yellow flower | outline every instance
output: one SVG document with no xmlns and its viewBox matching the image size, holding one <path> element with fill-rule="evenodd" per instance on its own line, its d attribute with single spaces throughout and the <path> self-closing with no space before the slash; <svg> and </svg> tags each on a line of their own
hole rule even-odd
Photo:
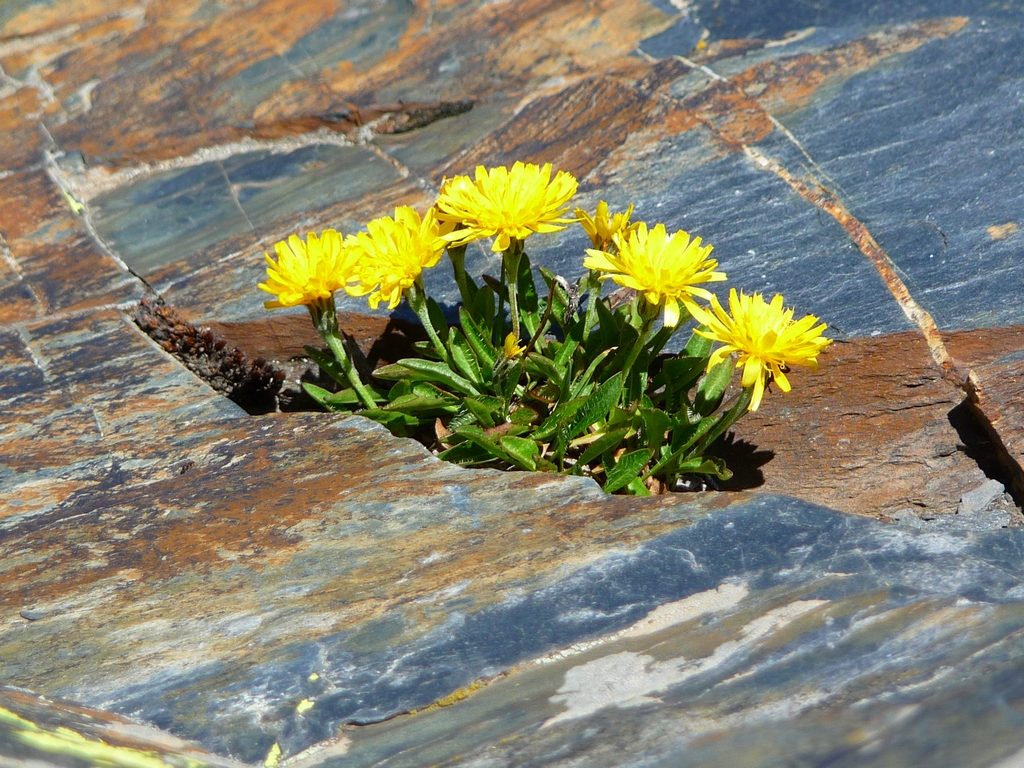
<svg viewBox="0 0 1024 768">
<path fill-rule="evenodd" d="M 581 225 L 589 236 L 595 249 L 603 250 L 613 243 L 614 234 L 628 234 L 639 226 L 629 222 L 634 209 L 633 203 L 624 211 L 610 216 L 608 202 L 601 200 L 598 204 L 594 218 L 582 209 L 577 208 L 574 212 Z"/>
<path fill-rule="evenodd" d="M 513 359 L 522 355 L 525 350 L 526 349 L 518 344 L 518 339 L 514 333 L 508 333 L 504 340 L 503 351 L 504 356 L 509 359 Z"/>
<path fill-rule="evenodd" d="M 361 263 L 356 284 L 347 290 L 350 294 L 360 296 L 369 294 L 368 300 L 370 307 L 376 309 L 382 301 L 387 301 L 389 309 L 394 309 L 400 302 L 404 294 L 418 279 L 423 269 L 435 266 L 442 256 L 446 243 L 440 236 L 434 210 L 430 209 L 423 218 L 408 205 L 395 208 L 394 217 L 381 217 L 367 223 L 367 231 L 346 237 L 346 246 L 356 253 Z"/>
<path fill-rule="evenodd" d="M 649 231 L 645 223 L 640 222 L 633 231 L 615 233 L 613 238 L 618 254 L 587 248 L 588 257 L 583 261 L 586 268 L 606 273 L 600 279 L 610 278 L 620 285 L 639 291 L 649 303 L 664 307 L 664 325 L 675 328 L 680 319 L 680 300 L 689 307 L 693 302 L 692 297 L 710 298 L 711 294 L 696 284 L 726 280 L 726 274 L 715 271 L 717 260 L 707 258 L 712 249 L 712 245 L 702 246 L 700 237 L 691 238 L 689 234 L 680 230 L 669 236 L 663 224 L 659 224 Z"/>
<path fill-rule="evenodd" d="M 293 233 L 287 240 L 275 243 L 276 261 L 268 254 L 264 254 L 267 267 L 267 281 L 258 284 L 258 288 L 278 297 L 274 300 L 265 302 L 266 309 L 304 305 L 316 305 L 332 297 L 335 291 L 344 287 L 353 280 L 357 268 L 355 256 L 344 244 L 341 235 L 333 229 L 326 229 L 318 236 L 314 233 L 308 233 L 306 242 Z"/>
<path fill-rule="evenodd" d="M 700 335 L 724 345 L 714 351 L 709 360 L 708 369 L 734 352 L 738 354 L 737 367 L 743 367 L 741 387 L 753 389 L 749 411 L 758 410 L 766 384 L 773 379 L 784 393 L 792 389 L 784 372 L 792 366 L 817 367 L 817 355 L 832 342 L 821 335 L 828 326 L 810 314 L 797 321 L 793 320 L 794 310 L 783 308 L 783 296 L 777 295 L 767 304 L 760 293 L 748 295 L 731 288 L 729 298 L 729 313 L 725 311 L 716 297 L 712 297 L 710 311 L 699 307 L 690 308 L 694 318 L 706 328 L 695 331 Z"/>
<path fill-rule="evenodd" d="M 477 239 L 495 237 L 492 252 L 503 252 L 509 249 L 512 240 L 523 240 L 531 234 L 559 231 L 574 220 L 566 217 L 569 202 L 576 192 L 579 182 L 570 174 L 561 170 L 551 179 L 552 167 L 550 163 L 540 166 L 531 163 L 515 162 L 510 170 L 504 166 L 488 169 L 477 165 L 474 179 L 464 176 L 454 177 L 443 184 L 436 205 L 439 221 L 455 223 L 459 228 L 444 237 L 451 245 L 462 245 Z"/>
</svg>

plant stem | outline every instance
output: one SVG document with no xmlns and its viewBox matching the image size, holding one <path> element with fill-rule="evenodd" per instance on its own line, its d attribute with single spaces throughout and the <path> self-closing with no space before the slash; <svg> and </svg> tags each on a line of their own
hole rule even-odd
<svg viewBox="0 0 1024 768">
<path fill-rule="evenodd" d="M 467 307 L 467 311 L 475 308 L 473 304 L 475 298 L 473 294 L 469 289 L 465 267 L 465 259 L 466 245 L 459 246 L 449 246 L 447 252 L 452 264 L 454 278 L 460 293 L 463 305 Z"/>
<path fill-rule="evenodd" d="M 584 339 L 588 338 L 593 328 L 597 318 L 596 313 L 596 304 L 599 299 L 600 291 L 600 281 L 592 270 L 581 284 L 587 286 L 587 305 L 584 317 L 584 328 L 582 338 Z"/>
<path fill-rule="evenodd" d="M 512 332 L 518 340 L 520 336 L 520 321 L 518 307 L 518 297 L 517 293 L 519 269 L 523 252 L 522 242 L 513 238 L 509 248 L 503 253 L 503 264 L 509 297 Z"/>
<path fill-rule="evenodd" d="M 420 320 L 440 360 L 450 366 L 452 365 L 448 351 L 438 334 L 431 321 L 424 291 L 418 278 L 406 292 L 406 298 L 410 306 Z"/>
<path fill-rule="evenodd" d="M 638 295 L 634 301 L 641 302 L 640 309 L 642 321 L 638 339 L 630 351 L 622 368 L 625 386 L 630 395 L 631 400 L 639 397 L 639 392 L 634 393 L 630 376 L 632 369 L 640 354 L 646 347 L 649 341 L 648 337 L 655 318 L 657 314 L 657 307 L 648 303 Z"/>
<path fill-rule="evenodd" d="M 698 432 L 686 443 L 658 462 L 645 472 L 642 478 L 646 481 L 650 476 L 655 476 L 665 467 L 686 453 L 700 455 L 706 447 L 723 434 L 745 413 L 752 397 L 752 388 L 742 389 L 730 410 L 723 415 L 703 433 Z"/>
<path fill-rule="evenodd" d="M 344 372 L 347 379 L 364 405 L 368 408 L 376 408 L 376 401 L 372 393 L 366 388 L 352 362 L 340 334 L 333 296 L 320 304 L 308 306 L 314 325 L 318 331 Z"/>
<path fill-rule="evenodd" d="M 697 443 L 692 451 L 701 453 L 720 436 L 730 429 L 740 417 L 746 413 L 752 398 L 752 387 L 742 389 L 733 405 Z"/>
</svg>

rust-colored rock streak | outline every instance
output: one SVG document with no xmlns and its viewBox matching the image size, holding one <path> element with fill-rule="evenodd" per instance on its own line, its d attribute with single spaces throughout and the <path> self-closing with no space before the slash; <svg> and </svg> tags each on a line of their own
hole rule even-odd
<svg viewBox="0 0 1024 768">
<path fill-rule="evenodd" d="M 216 12 L 215 21 L 205 21 L 201 2 L 153 2 L 134 8 L 86 14 L 79 12 L 82 28 L 77 35 L 52 29 L 58 12 L 48 7 L 45 22 L 19 17 L 0 30 L 37 36 L 16 48 L 0 48 L 0 68 L 19 74 L 33 68 L 41 77 L 57 112 L 42 119 L 62 149 L 82 152 L 89 164 L 116 168 L 183 156 L 246 136 L 275 137 L 294 135 L 325 127 L 347 133 L 377 122 L 379 133 L 397 132 L 464 109 L 467 102 L 499 92 L 527 94 L 544 90 L 546 81 L 572 80 L 623 62 L 642 39 L 670 25 L 671 17 L 645 2 L 523 0 L 511 16 L 503 4 L 418 2 L 351 16 L 341 40 L 323 34 L 347 15 L 348 4 L 339 0 L 261 0 Z M 465 59 L 474 62 L 455 78 L 446 73 Z M 460 54 L 454 58 L 452 40 L 459 40 Z"/>
<path fill-rule="evenodd" d="M 865 37 L 816 54 L 806 54 L 783 60 L 761 63 L 726 79 L 704 66 L 682 60 L 712 76 L 712 82 L 698 94 L 684 100 L 669 116 L 668 124 L 676 133 L 702 124 L 730 151 L 743 152 L 760 169 L 776 175 L 804 200 L 832 216 L 876 269 L 908 319 L 919 328 L 927 343 L 932 357 L 946 379 L 972 397 L 978 384 L 973 373 L 950 355 L 933 318 L 914 298 L 886 252 L 878 243 L 865 224 L 854 216 L 839 196 L 823 180 L 812 175 L 797 177 L 780 161 L 753 145 L 778 130 L 804 154 L 803 148 L 792 134 L 781 125 L 773 114 L 794 110 L 807 103 L 814 92 L 827 83 L 846 78 L 889 57 L 914 50 L 930 40 L 954 34 L 965 26 L 967 20 L 961 17 L 920 22 Z"/>
<path fill-rule="evenodd" d="M 941 334 L 931 314 L 916 301 L 900 276 L 890 256 L 877 242 L 866 225 L 852 214 L 837 194 L 819 180 L 811 178 L 798 178 L 780 163 L 754 147 L 744 146 L 743 150 L 757 166 L 773 173 L 788 184 L 797 194 L 834 218 L 875 268 L 906 316 L 922 333 L 932 357 L 948 381 L 973 398 L 977 387 L 977 380 L 973 371 L 953 358 L 946 347 Z"/>
</svg>

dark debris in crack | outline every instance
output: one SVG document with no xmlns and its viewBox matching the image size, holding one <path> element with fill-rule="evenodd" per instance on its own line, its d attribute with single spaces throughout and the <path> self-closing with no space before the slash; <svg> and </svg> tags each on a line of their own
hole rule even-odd
<svg viewBox="0 0 1024 768">
<path fill-rule="evenodd" d="M 131 315 L 134 322 L 164 350 L 178 358 L 189 370 L 251 414 L 269 413 L 277 410 L 277 398 L 285 378 L 285 372 L 262 358 L 249 359 L 247 355 L 209 328 L 197 327 L 158 297 L 142 299 Z"/>
</svg>

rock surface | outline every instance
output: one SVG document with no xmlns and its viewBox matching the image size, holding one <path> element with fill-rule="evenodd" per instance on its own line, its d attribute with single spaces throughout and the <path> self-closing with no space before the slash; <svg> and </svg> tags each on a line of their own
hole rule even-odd
<svg viewBox="0 0 1024 768">
<path fill-rule="evenodd" d="M 344 729 L 334 752 L 311 753 L 303 766 L 530 765 L 634 766 L 668 762 L 678 766 L 909 765 L 926 750 L 942 766 L 1016 765 L 1024 754 L 1024 695 L 1018 674 L 1024 634 L 1019 567 L 1023 539 L 1020 531 L 977 534 L 907 532 L 775 497 L 746 508 L 729 510 L 626 552 L 567 581 L 565 601 L 608 616 L 602 634 L 522 664 L 458 702 L 376 725 Z M 665 590 L 686 583 L 676 599 L 663 592 L 656 607 L 640 613 L 635 590 L 646 581 Z M 964 738 L 983 724 L 986 740 Z M 553 623 L 576 614 L 567 605 Z"/>
<path fill-rule="evenodd" d="M 1014 766 L 1024 763 L 1022 536 L 1019 503 L 1024 496 L 1024 303 L 1020 241 L 1024 3 L 952 0 L 809 4 L 655 0 L 475 3 L 458 0 L 254 0 L 248 4 L 19 0 L 0 5 L 0 682 L 0 728 L 0 763 L 80 765 L 102 739 L 108 764 L 467 765 L 885 765 Z M 251 358 L 288 359 L 308 332 L 300 313 L 267 315 L 257 290 L 264 251 L 290 231 L 336 226 L 349 231 L 398 204 L 429 205 L 443 176 L 519 159 L 552 162 L 581 178 L 580 205 L 636 203 L 638 216 L 702 234 L 735 285 L 773 293 L 829 322 L 837 339 L 818 374 L 797 373 L 792 394 L 773 393 L 722 448 L 739 471 L 729 490 L 642 500 L 605 496 L 590 481 L 456 469 L 358 417 L 276 413 L 251 417 L 144 335 L 130 319 L 141 297 L 157 295 L 195 324 L 208 325 Z M 530 246 L 534 260 L 576 277 L 584 235 L 571 230 Z M 361 315 L 347 326 L 368 347 L 403 321 Z M 456 297 L 442 269 L 428 285 L 449 307 Z M 478 273 L 495 266 L 482 247 L 467 262 Z"/>
<path fill-rule="evenodd" d="M 75 768 L 83 765 L 122 766 L 140 768 L 239 768 L 243 764 L 216 756 L 197 746 L 160 731 L 109 713 L 37 696 L 8 687 L 0 687 L 0 757 L 4 757 L 4 765 L 30 765 Z"/>
</svg>

